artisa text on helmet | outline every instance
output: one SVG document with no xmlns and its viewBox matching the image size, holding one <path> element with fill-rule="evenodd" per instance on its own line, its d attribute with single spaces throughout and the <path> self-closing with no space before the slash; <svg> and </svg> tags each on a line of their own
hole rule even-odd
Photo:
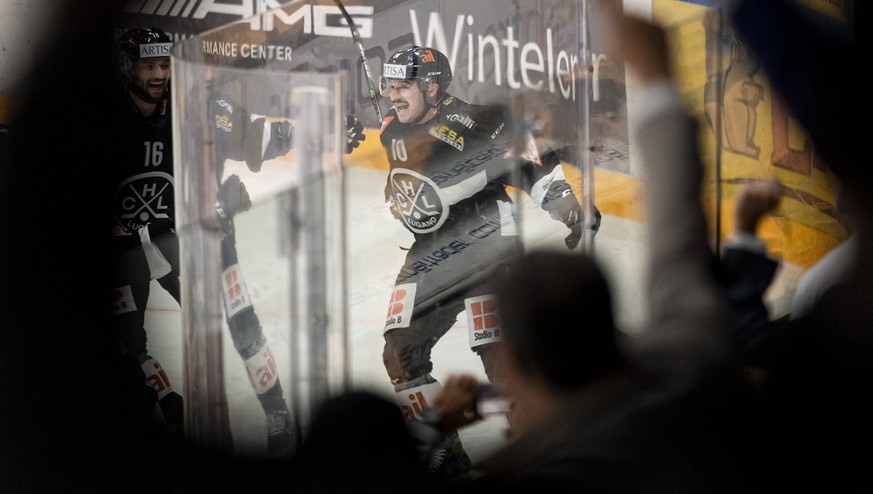
<svg viewBox="0 0 873 494">
<path fill-rule="evenodd" d="M 143 44 L 139 46 L 139 54 L 140 58 L 148 58 L 169 57 L 171 49 L 173 45 L 172 43 L 156 43 L 152 44 Z"/>
</svg>

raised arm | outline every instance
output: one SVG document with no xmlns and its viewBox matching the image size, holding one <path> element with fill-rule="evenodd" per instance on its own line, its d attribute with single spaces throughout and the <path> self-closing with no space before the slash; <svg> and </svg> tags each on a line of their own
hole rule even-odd
<svg viewBox="0 0 873 494">
<path fill-rule="evenodd" d="M 632 129 L 644 166 L 650 249 L 646 285 L 649 298 L 648 324 L 642 341 L 647 344 L 652 365 L 659 367 L 667 366 L 670 373 L 685 379 L 693 379 L 705 370 L 723 366 L 730 347 L 728 307 L 713 272 L 715 256 L 707 242 L 707 231 L 700 193 L 703 177 L 703 170 L 697 145 L 697 125 L 683 105 L 669 63 L 667 40 L 662 29 L 643 20 L 612 10 L 610 17 L 614 25 L 611 52 L 624 59 L 637 86 L 635 100 L 640 102 Z"/>
</svg>

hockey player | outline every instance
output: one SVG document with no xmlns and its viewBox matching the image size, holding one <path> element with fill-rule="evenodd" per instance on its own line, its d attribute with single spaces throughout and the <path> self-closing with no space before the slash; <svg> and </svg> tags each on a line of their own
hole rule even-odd
<svg viewBox="0 0 873 494">
<path fill-rule="evenodd" d="M 172 42 L 165 34 L 156 30 L 139 29 L 126 32 L 121 41 L 119 59 L 124 86 L 119 95 L 117 122 L 118 136 L 114 144 L 121 155 L 109 170 L 116 185 L 113 196 L 112 257 L 111 263 L 113 316 L 123 352 L 136 360 L 144 373 L 145 381 L 155 391 L 157 400 L 156 415 L 162 416 L 173 433 L 183 438 L 183 414 L 182 397 L 174 390 L 158 360 L 148 354 L 144 315 L 153 278 L 178 302 L 181 296 L 178 273 L 179 252 L 173 229 L 174 207 L 169 88 L 170 68 L 169 50 Z"/>
<path fill-rule="evenodd" d="M 114 236 L 118 249 L 114 272 L 118 274 L 113 296 L 123 349 L 138 358 L 147 380 L 157 390 L 161 410 L 175 429 L 182 426 L 182 398 L 173 391 L 159 363 L 147 353 L 144 313 L 148 299 L 150 279 L 156 279 L 179 303 L 179 248 L 174 229 L 174 209 L 173 153 L 171 138 L 170 62 L 169 57 L 172 39 L 158 28 L 136 28 L 127 31 L 121 38 L 120 60 L 125 86 L 119 108 L 119 144 L 125 154 L 113 171 L 116 175 Z M 225 311 L 234 345 L 243 361 L 255 392 L 266 415 L 267 444 L 268 454 L 287 457 L 295 447 L 294 422 L 283 396 L 274 361 L 259 321 L 247 293 L 240 291 L 233 295 L 248 302 Z M 290 146 L 291 125 L 287 122 L 270 122 L 263 117 L 252 117 L 217 94 L 211 94 L 210 107 L 214 118 L 217 149 L 222 171 L 224 159 L 245 160 L 252 171 L 259 171 L 263 162 L 286 153 Z M 251 206 L 245 187 L 234 174 L 218 187 L 217 208 L 223 219 L 222 261 L 227 273 L 237 276 L 234 287 L 245 287 L 237 265 L 232 215 Z M 247 149 L 244 143 L 259 143 L 256 148 Z M 269 136 L 266 144 L 261 146 L 263 136 Z"/>
<path fill-rule="evenodd" d="M 393 105 L 382 122 L 380 138 L 390 164 L 385 194 L 393 214 L 413 235 L 414 241 L 396 278 L 385 325 L 383 362 L 408 420 L 417 420 L 440 386 L 432 374 L 431 349 L 451 327 L 460 313 L 466 311 L 471 348 L 481 357 L 487 377 L 494 380 L 498 371 L 489 356 L 488 346 L 500 340 L 500 329 L 494 314 L 494 296 L 482 287 L 489 274 L 504 262 L 521 251 L 515 225 L 515 207 L 505 187 L 514 186 L 527 192 L 533 201 L 572 230 L 565 242 L 573 250 L 581 240 L 583 212 L 564 175 L 561 164 L 555 153 L 539 156 L 531 145 L 522 160 L 515 151 L 511 114 L 505 105 L 474 105 L 446 93 L 453 76 L 447 57 L 433 48 L 415 46 L 395 52 L 383 65 L 382 89 Z M 455 431 L 431 459 L 430 471 L 441 478 L 467 474 L 471 464 Z"/>
</svg>

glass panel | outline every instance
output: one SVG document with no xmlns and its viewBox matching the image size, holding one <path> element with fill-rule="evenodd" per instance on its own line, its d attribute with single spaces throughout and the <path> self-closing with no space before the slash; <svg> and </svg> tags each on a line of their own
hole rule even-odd
<svg viewBox="0 0 873 494">
<path fill-rule="evenodd" d="M 221 250 L 222 222 L 214 207 L 220 181 L 238 173 L 254 204 L 234 218 L 239 268 L 271 348 L 286 400 L 302 426 L 318 401 L 344 387 L 366 387 L 398 399 L 411 418 L 425 404 L 429 382 L 394 386 L 398 371 L 387 369 L 383 357 L 384 333 L 408 327 L 410 306 L 441 308 L 427 328 L 435 338 L 412 345 L 419 351 L 399 367 L 408 373 L 400 381 L 428 373 L 438 382 L 447 372 L 468 371 L 488 379 L 475 347 L 490 329 L 466 311 L 482 279 L 520 248 L 566 249 L 566 210 L 556 210 L 557 221 L 543 206 L 544 186 L 562 175 L 580 205 L 584 224 L 576 250 L 593 253 L 604 266 L 613 286 L 617 324 L 630 333 L 641 322 L 646 241 L 641 165 L 628 130 L 638 108 L 622 62 L 607 52 L 599 3 L 546 0 L 379 0 L 368 2 L 321 1 L 208 3 L 165 11 L 146 4 L 130 16 L 168 29 L 179 43 L 173 55 L 180 227 L 185 257 L 186 380 L 192 434 L 198 442 L 231 443 L 241 452 L 263 452 L 264 418 L 225 322 L 222 290 L 229 278 Z M 715 10 L 701 3 L 672 0 L 623 0 L 624 5 L 669 27 L 682 93 L 699 121 L 706 173 L 704 197 L 716 250 L 731 231 L 731 216 L 737 188 L 752 178 L 775 175 L 782 180 L 785 194 L 780 207 L 761 224 L 760 234 L 784 264 L 768 297 L 776 316 L 784 314 L 798 276 L 847 235 L 845 226 L 835 214 L 835 183 L 802 131 L 780 105 L 754 60 Z M 292 148 L 252 169 L 244 156 L 227 159 L 228 146 L 220 137 L 231 121 L 218 119 L 211 103 L 222 101 L 271 123 L 290 122 Z M 431 102 L 440 118 L 429 120 L 410 101 L 418 96 L 382 94 L 382 74 L 412 76 L 411 69 L 391 56 L 414 45 L 429 47 L 445 57 L 453 78 L 439 81 L 443 92 Z M 503 422 L 492 419 L 461 434 L 473 458 L 500 441 Z M 362 123 L 364 138 L 349 155 L 344 148 L 346 115 Z M 271 140 L 236 134 L 232 149 L 252 152 Z M 419 121 L 420 135 L 396 124 L 395 103 L 406 121 Z M 415 286 L 416 293 L 394 289 Z"/>
<path fill-rule="evenodd" d="M 312 408 L 347 384 L 347 371 L 344 239 L 344 180 L 341 156 L 343 74 L 284 70 L 282 49 L 253 42 L 259 35 L 244 22 L 208 32 L 176 45 L 173 58 L 178 228 L 183 256 L 183 324 L 185 332 L 185 373 L 189 435 L 194 442 L 229 449 L 241 454 L 263 454 L 267 419 L 289 407 L 299 424 L 305 422 Z"/>
</svg>

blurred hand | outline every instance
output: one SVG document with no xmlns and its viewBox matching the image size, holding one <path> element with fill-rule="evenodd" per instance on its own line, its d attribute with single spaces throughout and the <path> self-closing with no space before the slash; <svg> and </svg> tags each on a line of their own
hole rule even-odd
<svg viewBox="0 0 873 494">
<path fill-rule="evenodd" d="M 440 390 L 431 404 L 432 408 L 441 414 L 440 427 L 447 432 L 470 424 L 482 419 L 476 412 L 476 402 L 479 385 L 478 379 L 470 374 L 451 374 L 443 382 Z"/>
</svg>

